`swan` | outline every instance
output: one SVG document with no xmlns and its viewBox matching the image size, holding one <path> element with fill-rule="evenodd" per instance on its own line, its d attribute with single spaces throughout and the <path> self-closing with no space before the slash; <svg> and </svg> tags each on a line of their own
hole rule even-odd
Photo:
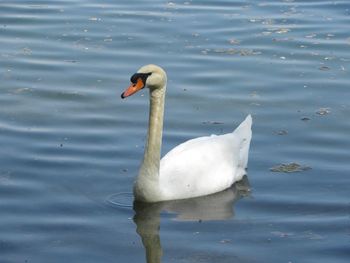
<svg viewBox="0 0 350 263">
<path fill-rule="evenodd" d="M 250 143 L 252 135 L 251 129 L 252 119 L 250 115 L 231 133 L 201 137 L 189 140 L 177 146 L 171 150 L 160 160 L 161 151 L 165 94 L 167 82 L 167 76 L 164 70 L 156 65 L 151 64 L 141 67 L 131 78 L 131 85 L 120 95 L 123 99 L 130 96 L 143 88 L 148 87 L 150 92 L 150 105 L 148 131 L 143 160 L 133 189 L 135 200 L 145 202 L 157 202 L 171 200 L 184 199 L 208 195 L 225 190 L 235 182 L 241 180 L 246 173 Z"/>
</svg>

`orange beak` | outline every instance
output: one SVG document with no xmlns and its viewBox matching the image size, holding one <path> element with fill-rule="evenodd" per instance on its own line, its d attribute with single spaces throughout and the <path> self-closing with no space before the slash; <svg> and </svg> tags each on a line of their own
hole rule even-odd
<svg viewBox="0 0 350 263">
<path fill-rule="evenodd" d="M 136 83 L 131 83 L 131 85 L 121 94 L 121 98 L 125 98 L 132 95 L 143 88 L 145 86 L 141 78 L 138 78 Z"/>
</svg>

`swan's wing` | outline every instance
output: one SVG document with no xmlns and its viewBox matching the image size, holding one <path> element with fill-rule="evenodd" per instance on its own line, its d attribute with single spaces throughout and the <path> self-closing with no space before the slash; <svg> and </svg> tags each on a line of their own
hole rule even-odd
<svg viewBox="0 0 350 263">
<path fill-rule="evenodd" d="M 214 193 L 225 189 L 231 186 L 235 181 L 240 180 L 244 173 L 244 169 L 248 159 L 249 144 L 251 136 L 250 123 L 246 119 L 233 133 L 217 136 L 209 136 L 193 139 L 181 144 L 173 149 L 162 158 L 160 165 L 160 176 L 159 181 L 161 191 L 171 199 L 182 198 L 186 198 Z"/>
<path fill-rule="evenodd" d="M 234 136 L 239 139 L 239 166 L 243 168 L 247 168 L 249 155 L 250 143 L 252 136 L 252 132 L 251 128 L 252 124 L 252 118 L 250 114 L 246 117 L 246 118 L 233 132 Z"/>
</svg>

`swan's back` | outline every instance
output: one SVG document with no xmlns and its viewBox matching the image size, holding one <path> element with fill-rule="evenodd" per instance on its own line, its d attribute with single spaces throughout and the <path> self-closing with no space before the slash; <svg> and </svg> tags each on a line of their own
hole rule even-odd
<svg viewBox="0 0 350 263">
<path fill-rule="evenodd" d="M 199 196 L 206 195 L 221 191 L 229 187 L 235 182 L 241 180 L 245 173 L 245 168 L 247 167 L 250 142 L 252 134 L 251 131 L 252 119 L 250 115 L 240 124 L 238 128 L 231 133 L 218 136 L 214 135 L 210 136 L 196 138 L 183 143 L 173 149 L 163 157 L 160 163 L 159 183 L 159 187 L 164 200 L 179 199 L 189 198 Z"/>
</svg>

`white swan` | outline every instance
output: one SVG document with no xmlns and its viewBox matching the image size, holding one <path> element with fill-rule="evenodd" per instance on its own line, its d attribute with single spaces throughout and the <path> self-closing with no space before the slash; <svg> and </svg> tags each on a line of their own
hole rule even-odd
<svg viewBox="0 0 350 263">
<path fill-rule="evenodd" d="M 134 193 L 135 199 L 139 201 L 150 202 L 190 198 L 212 194 L 226 189 L 231 186 L 234 182 L 241 180 L 246 171 L 251 137 L 252 136 L 251 129 L 252 119 L 250 115 L 231 133 L 218 136 L 214 135 L 210 136 L 197 138 L 184 142 L 173 149 L 169 152 L 160 160 L 162 137 L 164 105 L 164 101 L 167 81 L 167 77 L 165 71 L 157 65 L 147 65 L 140 68 L 137 73 L 131 77 L 131 84 L 121 95 L 122 98 L 128 97 L 144 87 L 148 87 L 150 91 L 150 102 L 149 123 L 147 141 L 145 148 L 144 157 L 137 179 L 134 186 Z"/>
</svg>

